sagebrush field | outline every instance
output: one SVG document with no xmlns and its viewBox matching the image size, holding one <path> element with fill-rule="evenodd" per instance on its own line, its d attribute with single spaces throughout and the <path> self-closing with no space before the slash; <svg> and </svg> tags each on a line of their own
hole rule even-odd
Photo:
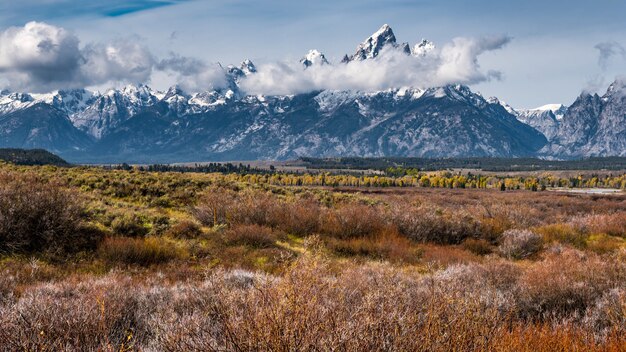
<svg viewBox="0 0 626 352">
<path fill-rule="evenodd" d="M 573 194 L 550 191 L 554 187 L 626 187 L 624 174 L 563 179 L 547 174 L 539 178 L 462 176 L 438 173 L 382 177 L 375 176 L 149 172 L 137 170 L 107 170 L 95 167 L 16 166 L 0 164 L 0 349 L 8 351 L 549 351 L 626 351 L 626 194 Z"/>
</svg>

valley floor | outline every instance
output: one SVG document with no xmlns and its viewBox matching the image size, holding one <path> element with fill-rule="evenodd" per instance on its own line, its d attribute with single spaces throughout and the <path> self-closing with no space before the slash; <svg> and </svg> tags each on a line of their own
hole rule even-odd
<svg viewBox="0 0 626 352">
<path fill-rule="evenodd" d="M 491 179 L 482 187 L 469 188 L 454 175 L 441 189 L 403 182 L 404 187 L 382 187 L 383 183 L 368 183 L 369 187 L 350 187 L 348 178 L 324 179 L 324 186 L 288 175 L 213 174 L 111 170 L 94 167 L 65 168 L 46 166 L 29 167 L 1 164 L 0 173 L 0 350 L 85 351 L 316 351 L 323 350 L 360 351 L 566 351 L 626 351 L 626 195 L 619 191 L 584 189 L 584 193 L 541 191 L 523 179 Z M 580 176 L 580 184 L 620 185 L 613 175 L 611 180 Z M 558 181 L 545 175 L 534 184 Z"/>
</svg>

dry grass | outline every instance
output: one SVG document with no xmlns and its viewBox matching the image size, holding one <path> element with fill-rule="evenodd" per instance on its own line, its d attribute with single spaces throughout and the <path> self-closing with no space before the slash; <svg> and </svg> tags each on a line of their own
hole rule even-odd
<svg viewBox="0 0 626 352">
<path fill-rule="evenodd" d="M 186 251 L 182 248 L 178 247 L 175 243 L 163 238 L 154 238 L 156 237 L 143 238 L 111 237 L 106 239 L 99 249 L 99 255 L 112 264 L 122 263 L 125 264 L 136 264 L 146 266 L 165 263 L 171 260 L 178 259 L 184 259 L 187 255 Z"/>
<path fill-rule="evenodd" d="M 0 209 L 0 241 L 11 238 L 21 245 L 0 257 L 0 350 L 173 351 L 289 351 L 293 350 L 458 351 L 560 350 L 623 351 L 626 344 L 626 197 L 573 195 L 542 192 L 440 189 L 277 187 L 239 175 L 186 175 L 73 169 L 27 168 L 0 174 L 0 204 L 19 206 Z M 86 247 L 84 233 L 95 233 L 105 240 Z M 6 216 L 8 209 L 19 209 L 25 217 Z M 52 260 L 48 253 L 64 254 Z M 26 197 L 33 188 L 34 200 Z"/>
<path fill-rule="evenodd" d="M 281 276 L 270 276 L 254 272 L 214 270 L 203 281 L 170 283 L 153 277 L 133 280 L 118 273 L 101 278 L 73 278 L 57 283 L 32 286 L 20 296 L 0 305 L 0 343 L 8 349 L 83 350 L 119 350 L 123 348 L 158 350 L 239 350 L 243 351 L 388 350 L 470 351 L 491 350 L 620 350 L 626 340 L 623 278 L 613 273 L 583 274 L 591 263 L 592 270 L 625 269 L 621 261 L 601 262 L 598 257 L 581 258 L 575 253 L 565 252 L 523 269 L 495 259 L 483 264 L 457 265 L 426 275 L 410 271 L 404 272 L 385 264 L 348 265 L 338 271 L 327 258 L 311 255 L 303 256 L 288 267 Z M 552 284 L 564 267 L 570 267 L 565 276 L 580 275 L 581 284 L 558 284 L 552 293 L 537 296 L 540 285 Z M 542 302 L 556 302 L 556 297 L 573 304 L 546 304 Z M 610 283 L 622 285 L 617 289 L 609 289 Z M 553 265 L 560 260 L 566 263 L 560 266 Z"/>
</svg>

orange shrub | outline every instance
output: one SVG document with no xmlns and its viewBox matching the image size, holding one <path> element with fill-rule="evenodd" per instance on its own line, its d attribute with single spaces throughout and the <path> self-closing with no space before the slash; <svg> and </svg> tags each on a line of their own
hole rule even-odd
<svg viewBox="0 0 626 352">
<path fill-rule="evenodd" d="M 384 220 L 381 214 L 382 210 L 371 206 L 356 204 L 347 204 L 335 209 L 328 209 L 322 216 L 320 227 L 320 232 L 331 236 L 343 239 L 355 238 L 371 236 L 377 233 L 385 227 Z"/>
<path fill-rule="evenodd" d="M 582 230 L 591 233 L 604 233 L 613 236 L 626 237 L 626 211 L 609 214 L 596 214 L 574 217 L 571 221 L 572 225 L 576 226 Z"/>
<path fill-rule="evenodd" d="M 470 239 L 472 238 L 466 240 L 462 243 L 462 247 L 466 250 L 478 255 L 487 255 L 492 253 L 494 249 L 492 245 L 488 241 L 481 239 Z"/>
<path fill-rule="evenodd" d="M 257 248 L 265 248 L 274 246 L 279 237 L 271 228 L 254 224 L 252 225 L 238 225 L 229 230 L 224 233 L 224 239 L 227 244 L 232 245 L 245 245 Z"/>
<path fill-rule="evenodd" d="M 440 244 L 460 244 L 464 239 L 480 237 L 481 233 L 480 224 L 470 217 L 466 216 L 448 213 L 447 212 L 424 207 L 414 208 L 400 208 L 398 207 L 391 212 L 390 217 L 390 222 L 397 226 L 402 234 L 418 242 L 430 242 Z"/>
<path fill-rule="evenodd" d="M 399 235 L 396 229 L 389 228 L 376 235 L 369 237 L 365 237 L 342 239 L 331 237 L 327 238 L 326 241 L 328 248 L 341 255 L 350 256 L 362 256 L 369 257 L 373 259 L 388 260 L 394 262 L 417 263 L 421 255 L 421 251 L 408 239 Z"/>
<path fill-rule="evenodd" d="M 528 268 L 520 278 L 519 289 L 517 293 L 519 314 L 523 317 L 533 320 L 558 320 L 567 317 L 582 317 L 587 309 L 605 292 L 609 291 L 617 283 L 626 281 L 626 265 L 618 260 L 608 260 L 594 254 L 585 253 L 572 249 L 566 249 L 559 253 L 549 254 L 547 258 Z"/>
<path fill-rule="evenodd" d="M 192 221 L 184 220 L 172 226 L 165 234 L 166 236 L 179 239 L 191 239 L 200 237 L 202 234 L 202 230 L 198 224 Z"/>
<path fill-rule="evenodd" d="M 268 215 L 268 221 L 270 225 L 286 232 L 302 236 L 312 234 L 318 232 L 321 210 L 319 204 L 311 200 L 302 200 L 291 202 L 282 202 L 275 207 L 273 207 Z"/>
</svg>

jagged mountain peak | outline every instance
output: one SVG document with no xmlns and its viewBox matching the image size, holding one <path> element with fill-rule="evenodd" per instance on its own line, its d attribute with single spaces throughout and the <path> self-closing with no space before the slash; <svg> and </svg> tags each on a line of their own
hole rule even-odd
<svg viewBox="0 0 626 352">
<path fill-rule="evenodd" d="M 618 94 L 623 97 L 624 96 L 626 96 L 626 79 L 617 79 L 608 87 L 607 91 L 604 96 L 605 98 L 611 96 Z"/>
<path fill-rule="evenodd" d="M 369 39 L 372 39 L 379 40 L 379 38 L 384 38 L 382 39 L 387 40 L 391 43 L 395 43 L 396 39 L 393 31 L 391 27 L 387 24 L 383 24 L 375 33 L 371 35 Z"/>
<path fill-rule="evenodd" d="M 258 72 L 257 71 L 257 69 L 253 62 L 249 59 L 245 59 L 240 65 L 240 69 L 246 76 L 250 74 Z"/>
<path fill-rule="evenodd" d="M 485 100 L 489 103 L 502 106 L 508 113 L 514 116 L 519 116 L 520 113 L 514 108 L 506 102 L 502 101 L 496 97 L 490 97 Z"/>
<path fill-rule="evenodd" d="M 5 90 L 0 94 L 0 114 L 5 114 L 16 110 L 23 109 L 32 105 L 35 103 L 35 99 L 29 94 L 12 92 Z"/>
<path fill-rule="evenodd" d="M 33 96 L 32 95 L 27 93 L 13 92 L 9 92 L 7 96 L 10 100 L 21 103 L 32 102 L 35 100 Z"/>
<path fill-rule="evenodd" d="M 167 90 L 163 99 L 161 100 L 167 100 L 171 99 L 175 97 L 186 97 L 188 96 L 186 92 L 178 85 L 173 85 Z"/>
<path fill-rule="evenodd" d="M 384 24 L 383 26 L 358 46 L 355 54 L 351 57 L 350 61 L 371 59 L 377 57 L 382 49 L 388 45 L 396 47 L 397 43 L 395 35 L 392 29 L 388 24 Z"/>
<path fill-rule="evenodd" d="M 602 98 L 596 93 L 591 94 L 593 93 L 585 92 L 583 91 L 576 99 L 572 105 L 572 107 L 579 105 L 590 103 L 595 104 L 599 104 L 602 102 Z"/>
<path fill-rule="evenodd" d="M 619 92 L 621 90 L 618 83 L 611 85 L 604 96 L 583 92 L 568 109 L 558 125 L 558 131 L 550 141 L 551 143 L 542 150 L 543 154 L 556 157 L 564 158 L 614 155 L 619 156 L 626 156 L 626 107 L 623 97 Z"/>
<path fill-rule="evenodd" d="M 93 92 L 83 89 L 73 89 L 71 90 L 60 90 L 50 96 L 44 98 L 43 100 L 52 105 L 72 115 L 87 108 L 98 96 Z"/>
<path fill-rule="evenodd" d="M 428 40 L 424 39 L 422 39 L 420 43 L 415 44 L 411 52 L 414 56 L 419 57 L 423 57 L 427 55 L 435 49 L 435 47 L 434 43 Z"/>
<path fill-rule="evenodd" d="M 305 56 L 299 61 L 305 66 L 303 67 L 307 68 L 311 66 L 324 65 L 329 64 L 329 63 L 324 54 L 315 49 L 311 49 Z"/>
<path fill-rule="evenodd" d="M 139 85 L 132 84 L 128 84 L 121 89 L 122 92 L 126 94 L 132 95 L 140 93 L 150 93 L 150 95 L 153 91 L 150 87 L 144 84 L 137 84 Z"/>
<path fill-rule="evenodd" d="M 128 85 L 122 88 L 121 93 L 129 100 L 131 104 L 148 105 L 154 104 L 159 100 L 157 96 L 159 94 L 150 87 L 144 84 L 138 85 Z"/>
<path fill-rule="evenodd" d="M 246 59 L 237 67 L 233 65 L 228 65 L 225 70 L 227 76 L 229 81 L 229 85 L 228 89 L 234 91 L 239 91 L 238 87 L 240 82 L 243 78 L 253 74 L 257 72 L 257 68 L 251 60 Z"/>
</svg>

